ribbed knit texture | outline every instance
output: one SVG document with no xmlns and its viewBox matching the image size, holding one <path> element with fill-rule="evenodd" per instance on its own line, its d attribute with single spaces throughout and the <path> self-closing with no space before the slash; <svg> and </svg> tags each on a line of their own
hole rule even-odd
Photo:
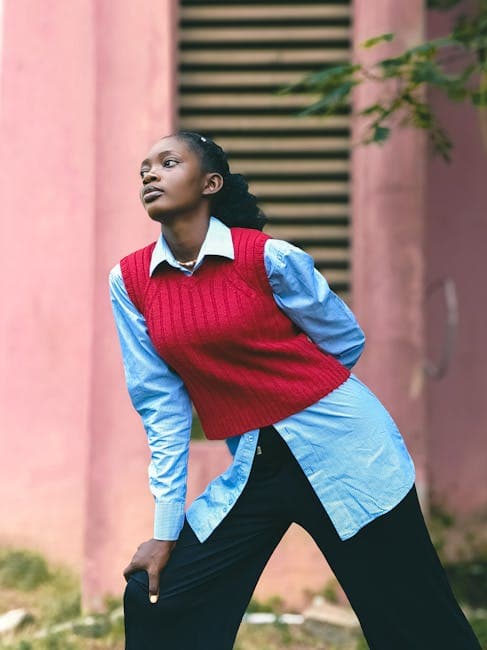
<svg viewBox="0 0 487 650">
<path fill-rule="evenodd" d="M 342 384 L 351 372 L 333 357 L 322 352 L 277 306 L 267 276 L 264 261 L 264 245 L 269 236 L 255 229 L 231 228 L 235 260 L 209 255 L 191 277 L 163 262 L 149 277 L 149 265 L 155 242 L 123 258 L 120 263 L 122 274 L 128 294 L 136 307 L 145 317 L 150 337 L 159 354 L 182 378 L 200 418 L 206 437 L 210 439 L 222 439 L 274 423 L 309 406 Z"/>
</svg>

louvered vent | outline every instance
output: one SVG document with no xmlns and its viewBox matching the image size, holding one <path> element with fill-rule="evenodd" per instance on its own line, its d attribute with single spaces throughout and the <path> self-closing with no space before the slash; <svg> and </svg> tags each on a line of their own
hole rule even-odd
<svg viewBox="0 0 487 650">
<path fill-rule="evenodd" d="M 345 113 L 336 117 L 296 117 L 297 112 L 317 98 L 309 95 L 279 95 L 275 92 L 282 86 L 298 80 L 308 73 L 349 60 L 350 53 L 350 2 L 237 2 L 233 1 L 205 2 L 182 0 L 180 9 L 179 128 L 203 133 L 214 139 L 228 152 L 232 171 L 243 173 L 269 219 L 265 232 L 292 242 L 313 254 L 317 266 L 335 290 L 349 300 L 349 116 Z"/>
</svg>

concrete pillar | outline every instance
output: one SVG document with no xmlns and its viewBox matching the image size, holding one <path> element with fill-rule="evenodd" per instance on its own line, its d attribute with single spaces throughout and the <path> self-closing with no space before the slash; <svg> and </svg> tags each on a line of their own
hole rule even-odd
<svg viewBox="0 0 487 650">
<path fill-rule="evenodd" d="M 151 144 L 158 138 L 172 131 L 175 126 L 176 102 L 177 0 L 165 0 L 141 5 L 130 0 L 119 0 L 115 12 L 111 1 L 96 2 L 96 105 L 94 126 L 95 180 L 95 223 L 92 274 L 94 278 L 93 313 L 94 332 L 91 361 L 92 373 L 91 380 L 90 445 L 87 479 L 88 488 L 83 580 L 84 607 L 91 610 L 101 607 L 103 595 L 123 587 L 121 572 L 142 540 L 152 536 L 152 528 L 141 525 L 146 519 L 136 504 L 145 503 L 150 506 L 147 481 L 147 445 L 140 419 L 130 404 L 123 377 L 120 353 L 108 296 L 108 274 L 111 267 L 124 255 L 156 239 L 160 232 L 160 226 L 150 221 L 139 200 L 139 166 Z M 140 491 L 140 498 L 132 492 L 135 484 Z"/>
<path fill-rule="evenodd" d="M 487 416 L 487 379 L 485 369 L 487 365 L 487 348 L 485 341 L 487 314 L 485 291 L 487 236 L 487 194 L 485 186 L 487 175 L 487 144 L 482 137 L 483 129 L 487 129 L 487 115 L 469 105 L 453 103 L 441 93 L 431 91 L 430 99 L 442 125 L 449 131 L 454 144 L 451 163 L 447 164 L 437 157 L 430 160 L 427 172 L 427 242 L 428 282 L 432 284 L 447 277 L 454 282 L 458 298 L 459 322 L 450 363 L 443 377 L 429 381 L 429 451 L 432 500 L 455 517 L 460 529 L 464 518 L 474 518 L 487 511 L 487 447 L 485 431 Z M 435 362 L 441 358 L 446 332 L 447 311 L 442 291 L 435 291 L 427 302 L 428 334 L 428 357 Z M 454 19 L 452 12 L 431 12 L 428 21 L 428 38 L 436 38 L 448 32 Z"/>
<path fill-rule="evenodd" d="M 427 481 L 425 376 L 423 370 L 425 355 L 424 297 L 425 291 L 424 229 L 425 136 L 414 129 L 402 130 L 395 128 L 392 138 L 382 147 L 374 145 L 354 147 L 352 156 L 353 190 L 353 267 L 352 278 L 354 310 L 367 336 L 367 345 L 356 372 L 380 398 L 396 420 L 415 461 L 420 492 L 424 496 Z M 354 0 L 354 30 L 355 58 L 368 65 L 379 59 L 394 55 L 422 41 L 424 37 L 424 1 L 398 2 L 393 0 Z M 354 110 L 358 111 L 380 99 L 384 92 L 383 85 L 368 81 L 356 90 Z M 394 42 L 365 50 L 358 45 L 366 39 L 387 32 L 395 32 Z M 358 141 L 363 131 L 364 122 L 354 118 L 353 141 Z"/>
<path fill-rule="evenodd" d="M 77 0 L 67 3 L 34 3 L 27 0 L 3 0 L 0 107 L 1 162 L 0 167 L 1 216 L 0 221 L 1 296 L 0 339 L 2 343 L 0 358 L 0 429 L 2 437 L 0 503 L 2 541 L 33 547 L 60 561 L 76 565 L 82 552 L 85 496 L 84 476 L 90 425 L 89 401 L 91 377 L 94 263 L 94 109 L 95 97 L 93 3 Z"/>
<path fill-rule="evenodd" d="M 143 535 L 137 503 L 151 503 L 147 491 L 147 447 L 139 419 L 129 403 L 108 294 L 108 271 L 123 255 L 157 237 L 161 228 L 150 221 L 139 202 L 139 163 L 153 141 L 174 128 L 176 109 L 175 69 L 177 24 L 177 0 L 138 4 L 128 0 L 118 2 L 75 0 L 69 3 L 33 3 L 28 0 L 3 0 L 0 136 L 2 141 L 0 247 L 2 266 L 0 281 L 3 303 L 0 333 L 3 343 L 0 357 L 2 453 L 0 457 L 2 541 L 37 548 L 52 558 L 82 569 L 84 602 L 88 609 L 99 607 L 103 594 L 122 590 L 121 571 L 135 549 L 135 537 L 125 534 L 127 527 Z M 133 494 L 132 485 L 140 486 L 140 500 Z"/>
</svg>

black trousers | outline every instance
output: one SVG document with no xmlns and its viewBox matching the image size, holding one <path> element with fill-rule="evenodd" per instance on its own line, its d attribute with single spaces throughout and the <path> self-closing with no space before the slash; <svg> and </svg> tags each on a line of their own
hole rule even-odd
<svg viewBox="0 0 487 650">
<path fill-rule="evenodd" d="M 358 617 L 371 650 L 480 650 L 480 645 L 457 603 L 427 531 L 414 487 L 395 508 L 368 524 L 349 540 L 340 540 L 327 514 L 305 475 L 284 441 L 272 426 L 260 430 L 259 441 L 263 453 L 255 455 L 248 483 L 232 510 L 204 543 L 200 543 L 186 521 L 171 556 L 160 577 L 160 596 L 156 605 L 149 602 L 146 571 L 135 572 L 129 579 L 124 596 L 126 643 L 126 650 L 231 650 L 243 615 L 259 578 L 273 551 L 292 522 L 296 522 L 308 531 L 326 558 L 347 595 Z"/>
</svg>

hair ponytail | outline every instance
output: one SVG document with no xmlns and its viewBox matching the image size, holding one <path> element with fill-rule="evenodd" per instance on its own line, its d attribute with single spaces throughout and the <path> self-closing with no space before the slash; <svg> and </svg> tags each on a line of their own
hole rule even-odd
<svg viewBox="0 0 487 650">
<path fill-rule="evenodd" d="M 256 228 L 261 231 L 267 219 L 258 206 L 256 197 L 248 191 L 248 184 L 244 176 L 238 173 L 228 173 L 224 178 L 224 183 L 222 189 L 215 195 L 212 207 L 212 212 L 228 226 L 234 226 Z"/>
<path fill-rule="evenodd" d="M 211 207 L 211 214 L 218 218 L 229 227 L 242 227 L 262 230 L 267 219 L 264 213 L 257 204 L 257 199 L 248 189 L 248 183 L 242 174 L 230 172 L 227 156 L 223 149 L 210 139 L 195 132 L 180 131 L 174 134 L 175 137 L 185 140 L 194 151 L 200 156 L 202 167 L 205 172 L 216 172 L 222 175 L 223 185 L 219 192 L 214 195 Z"/>
</svg>

